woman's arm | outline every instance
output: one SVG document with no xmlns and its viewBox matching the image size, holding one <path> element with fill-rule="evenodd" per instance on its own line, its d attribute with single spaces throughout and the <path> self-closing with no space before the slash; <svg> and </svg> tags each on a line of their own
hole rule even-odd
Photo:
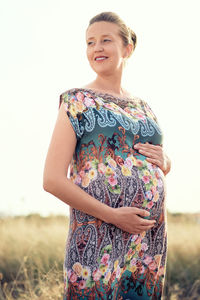
<svg viewBox="0 0 200 300">
<path fill-rule="evenodd" d="M 65 176 L 54 178 L 50 181 L 44 185 L 44 189 L 58 198 L 65 203 L 74 208 L 77 209 L 104 221 L 105 222 L 110 223 L 111 219 L 111 216 L 113 212 L 113 208 L 109 207 L 109 206 L 102 203 L 87 193 L 82 189 Z"/>
<path fill-rule="evenodd" d="M 101 219 L 106 222 L 109 222 L 109 218 L 112 213 L 113 209 L 97 200 L 91 196 L 67 178 L 67 173 L 68 167 L 71 161 L 76 145 L 76 136 L 66 112 L 62 103 L 59 111 L 55 127 L 52 136 L 47 155 L 44 168 L 43 177 L 43 186 L 44 190 L 52 194 L 58 198 L 65 203 L 77 209 Z"/>
<path fill-rule="evenodd" d="M 60 109 L 49 147 L 45 163 L 43 178 L 43 186 L 44 190 L 52 194 L 65 203 L 76 209 L 93 216 L 105 222 L 114 224 L 123 230 L 133 233 L 138 233 L 149 229 L 154 225 L 154 220 L 144 219 L 138 216 L 149 216 L 149 213 L 145 209 L 141 209 L 134 207 L 129 207 L 113 208 L 101 202 L 90 195 L 69 179 L 67 177 L 67 171 L 76 147 L 76 136 L 62 103 Z"/>
</svg>

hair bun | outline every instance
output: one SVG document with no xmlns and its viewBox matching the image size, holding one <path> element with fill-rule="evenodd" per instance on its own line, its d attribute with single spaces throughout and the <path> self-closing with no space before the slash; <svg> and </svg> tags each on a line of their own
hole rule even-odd
<svg viewBox="0 0 200 300">
<path fill-rule="evenodd" d="M 129 27 L 128 28 L 130 36 L 130 43 L 132 40 L 132 42 L 134 46 L 134 50 L 137 44 L 137 37 L 134 31 Z"/>
</svg>

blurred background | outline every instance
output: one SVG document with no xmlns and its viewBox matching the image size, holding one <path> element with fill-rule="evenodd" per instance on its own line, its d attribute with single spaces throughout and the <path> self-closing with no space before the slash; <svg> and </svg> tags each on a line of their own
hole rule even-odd
<svg viewBox="0 0 200 300">
<path fill-rule="evenodd" d="M 199 259 L 200 244 L 199 229 L 200 225 L 199 162 L 200 147 L 199 130 L 200 93 L 199 89 L 200 51 L 199 29 L 200 25 L 199 12 L 200 4 L 198 0 L 161 0 L 96 1 L 32 0 L 9 0 L 0 2 L 0 31 L 1 35 L 0 62 L 0 95 L 1 101 L 0 118 L 1 150 L 0 163 L 1 167 L 0 212 L 1 237 L 0 256 L 0 270 L 1 288 L 0 297 L 8 299 L 26 299 L 24 295 L 29 299 L 61 299 L 62 287 L 62 262 L 64 255 L 64 245 L 67 235 L 69 210 L 67 205 L 52 195 L 43 190 L 43 172 L 46 155 L 58 113 L 59 95 L 70 88 L 83 86 L 93 80 L 96 75 L 90 68 L 86 55 L 85 31 L 91 18 L 98 13 L 105 11 L 115 11 L 137 35 L 137 46 L 124 71 L 123 86 L 133 94 L 148 102 L 158 119 L 164 134 L 164 148 L 172 162 L 172 168 L 166 177 L 167 194 L 166 205 L 168 213 L 169 245 L 167 275 L 165 294 L 166 299 L 200 299 L 200 276 Z M 55 283 L 55 273 L 59 275 Z"/>
</svg>

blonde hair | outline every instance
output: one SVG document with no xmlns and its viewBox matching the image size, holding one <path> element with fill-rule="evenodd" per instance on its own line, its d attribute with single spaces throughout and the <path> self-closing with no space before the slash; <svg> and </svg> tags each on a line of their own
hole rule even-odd
<svg viewBox="0 0 200 300">
<path fill-rule="evenodd" d="M 119 34 L 122 39 L 124 46 L 128 46 L 126 45 L 131 44 L 133 45 L 133 49 L 129 56 L 130 57 L 135 49 L 137 42 L 137 38 L 135 32 L 125 24 L 125 23 L 116 13 L 112 12 L 103 12 L 93 17 L 89 22 L 89 26 L 96 22 L 104 21 L 113 23 L 119 26 Z"/>
</svg>

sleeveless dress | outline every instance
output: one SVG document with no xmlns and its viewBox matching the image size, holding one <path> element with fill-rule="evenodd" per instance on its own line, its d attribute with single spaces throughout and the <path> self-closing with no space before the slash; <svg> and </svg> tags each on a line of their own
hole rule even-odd
<svg viewBox="0 0 200 300">
<path fill-rule="evenodd" d="M 65 252 L 65 256 L 63 268 L 64 274 L 64 299 L 108 299 L 112 300 L 131 299 L 162 299 L 166 269 L 167 239 L 167 223 L 165 197 L 166 193 L 165 176 L 159 167 L 147 161 L 145 156 L 134 149 L 134 144 L 148 142 L 155 145 L 162 145 L 163 135 L 155 115 L 146 101 L 134 96 L 130 98 L 121 98 L 84 88 L 74 88 L 63 92 L 60 96 L 59 109 L 62 101 L 76 135 L 77 143 L 70 166 L 70 179 L 83 190 L 103 203 L 114 208 L 128 206 L 144 209 L 150 212 L 150 216 L 143 218 L 156 220 L 155 225 L 150 229 L 139 234 L 131 234 L 122 230 L 114 225 L 103 221 L 76 209 L 70 207 L 70 220 Z"/>
</svg>

